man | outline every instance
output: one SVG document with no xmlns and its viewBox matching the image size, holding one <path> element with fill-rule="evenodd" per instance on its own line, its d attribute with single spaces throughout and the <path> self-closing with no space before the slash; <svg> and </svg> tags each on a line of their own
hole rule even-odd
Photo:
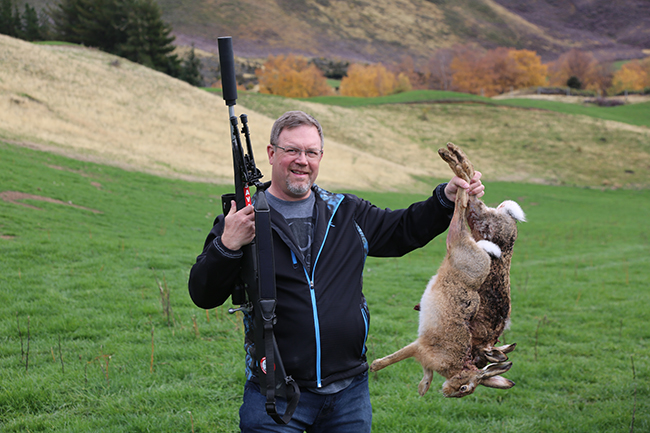
<svg viewBox="0 0 650 433">
<path fill-rule="evenodd" d="M 352 194 L 335 194 L 315 186 L 323 153 L 323 134 L 320 124 L 307 113 L 291 110 L 274 122 L 267 151 L 272 170 L 271 181 L 265 192 L 270 206 L 277 290 L 277 321 L 274 330 L 286 372 L 293 377 L 301 388 L 300 402 L 290 423 L 286 426 L 278 425 L 265 412 L 265 397 L 261 394 L 256 375 L 252 332 L 247 333 L 247 379 L 240 414 L 240 428 L 245 432 L 370 432 L 372 414 L 369 396 L 365 345 L 369 326 L 369 313 L 362 289 L 363 266 L 368 255 L 388 257 L 401 256 L 424 245 L 447 229 L 453 213 L 456 190 L 463 188 L 480 197 L 485 193 L 478 171 L 470 184 L 457 177 L 436 187 L 431 197 L 402 210 L 382 210 Z M 223 304 L 230 295 L 239 277 L 243 246 L 251 242 L 255 235 L 255 215 L 252 205 L 235 212 L 234 201 L 230 213 L 218 217 L 190 274 L 189 287 L 191 297 L 197 306 L 208 309 Z M 282 413 L 287 404 L 279 398 L 278 411 Z M 250 325 L 253 319 L 247 315 L 244 320 Z"/>
</svg>

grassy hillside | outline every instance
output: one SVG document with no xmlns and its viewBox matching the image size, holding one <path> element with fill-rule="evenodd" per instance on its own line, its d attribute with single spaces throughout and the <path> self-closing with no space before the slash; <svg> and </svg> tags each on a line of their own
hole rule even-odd
<svg viewBox="0 0 650 433">
<path fill-rule="evenodd" d="M 240 92 L 236 113 L 249 113 L 256 156 L 262 172 L 269 172 L 264 152 L 272 120 L 287 110 L 302 109 L 315 115 L 324 125 L 327 145 L 318 183 L 327 188 L 428 191 L 434 179 L 448 178 L 448 167 L 437 157 L 436 150 L 450 140 L 470 150 L 487 180 L 508 180 L 597 187 L 645 188 L 650 184 L 650 130 L 647 126 L 648 103 L 606 108 L 528 100 L 498 101 L 458 93 L 424 91 L 372 99 L 350 98 L 316 98 L 304 101 Z M 5 60 L 0 71 L 0 102 L 5 107 L 0 120 L 0 137 L 23 145 L 148 172 L 190 179 L 230 183 L 232 168 L 226 107 L 219 95 L 202 91 L 165 75 L 99 51 L 71 46 L 49 46 L 35 45 L 0 35 Z"/>
<path fill-rule="evenodd" d="M 232 166 L 228 112 L 222 99 L 171 77 L 109 54 L 81 47 L 36 45 L 0 35 L 0 48 L 3 54 L 3 63 L 0 69 L 0 103 L 3 111 L 0 117 L 0 137 L 17 143 L 82 158 L 169 176 L 218 182 L 232 180 Z M 328 145 L 329 169 L 321 174 L 321 184 L 333 188 L 343 185 L 361 189 L 373 187 L 375 182 L 373 170 L 377 169 L 391 176 L 382 183 L 386 190 L 410 187 L 414 182 L 404 167 L 330 139 Z M 254 147 L 261 170 L 265 172 L 265 149 L 273 119 L 237 104 L 236 114 L 244 112 L 249 115 Z"/>
<path fill-rule="evenodd" d="M 187 275 L 220 207 L 219 195 L 230 188 L 165 178 L 67 158 L 0 142 L 0 429 L 4 432 L 121 432 L 155 431 L 236 432 L 244 375 L 243 329 L 239 319 L 226 313 L 228 305 L 206 312 L 193 306 L 187 292 Z M 461 400 L 445 399 L 436 392 L 443 380 L 436 376 L 430 392 L 422 399 L 416 394 L 422 368 L 410 359 L 370 377 L 375 432 L 474 432 L 492 430 L 511 432 L 586 432 L 647 431 L 650 427 L 650 346 L 647 276 L 650 255 L 648 234 L 649 191 L 603 191 L 579 188 L 488 182 L 485 202 L 494 205 L 507 198 L 519 201 L 530 221 L 520 225 L 512 269 L 513 312 L 511 329 L 504 334 L 503 343 L 519 343 L 511 358 L 515 366 L 505 375 L 516 382 L 514 389 L 503 391 L 484 388 Z M 424 249 L 399 259 L 368 259 L 364 280 L 372 318 L 368 346 L 370 359 L 386 355 L 416 338 L 417 314 L 412 309 L 445 253 L 443 236 Z M 382 207 L 400 208 L 426 196 L 420 194 L 361 192 L 363 197 Z"/>
<path fill-rule="evenodd" d="M 486 179 L 601 187 L 619 187 L 644 188 L 650 185 L 650 129 L 646 126 L 637 126 L 607 120 L 615 117 L 641 125 L 647 125 L 649 104 L 636 104 L 609 111 L 603 108 L 539 101 L 515 100 L 497 102 L 474 96 L 441 92 L 415 92 L 377 99 L 349 98 L 314 98 L 307 101 L 296 101 L 264 95 L 242 95 L 242 102 L 256 111 L 273 117 L 294 106 L 315 113 L 322 123 L 328 136 L 379 156 L 408 166 L 416 178 L 446 177 L 436 152 L 444 143 L 451 141 L 471 151 Z"/>
</svg>

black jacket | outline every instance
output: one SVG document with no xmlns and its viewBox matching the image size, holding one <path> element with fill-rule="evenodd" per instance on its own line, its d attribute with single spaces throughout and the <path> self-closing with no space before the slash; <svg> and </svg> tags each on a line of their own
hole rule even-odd
<svg viewBox="0 0 650 433">
<path fill-rule="evenodd" d="M 365 344 L 369 327 L 369 315 L 362 289 L 363 269 L 367 255 L 382 257 L 397 257 L 423 246 L 447 229 L 453 212 L 453 203 L 446 198 L 443 184 L 437 187 L 431 197 L 425 201 L 412 204 L 409 208 L 395 211 L 381 209 L 352 194 L 334 194 L 313 185 L 312 191 L 315 195 L 315 221 L 311 269 L 305 269 L 291 230 L 282 215 L 271 208 L 277 292 L 277 322 L 274 329 L 279 348 L 287 374 L 292 376 L 300 386 L 319 387 L 359 374 L 367 369 Z M 239 277 L 242 252 L 229 251 L 220 241 L 224 217 L 220 214 L 207 238 L 204 249 L 190 271 L 189 290 L 192 299 L 197 306 L 208 309 L 221 305 L 226 301 Z M 247 333 L 247 376 L 254 377 L 252 334 Z M 248 326 L 252 321 L 250 317 L 245 317 Z"/>
</svg>

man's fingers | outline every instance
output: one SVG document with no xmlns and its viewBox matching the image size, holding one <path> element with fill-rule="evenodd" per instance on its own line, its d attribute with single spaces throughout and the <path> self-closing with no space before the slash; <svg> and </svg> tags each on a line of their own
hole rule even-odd
<svg viewBox="0 0 650 433">
<path fill-rule="evenodd" d="M 235 200 L 231 200 L 231 204 L 228 215 L 233 215 L 237 210 L 236 202 Z"/>
</svg>

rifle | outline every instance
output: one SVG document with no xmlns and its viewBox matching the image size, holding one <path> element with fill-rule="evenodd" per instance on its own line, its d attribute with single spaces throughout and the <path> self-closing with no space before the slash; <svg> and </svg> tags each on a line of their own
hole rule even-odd
<svg viewBox="0 0 650 433">
<path fill-rule="evenodd" d="M 286 374 L 272 328 L 276 322 L 275 308 L 276 302 L 275 269 L 270 218 L 270 209 L 264 193 L 263 184 L 259 181 L 263 176 L 255 164 L 247 117 L 244 113 L 240 117 L 242 124 L 241 133 L 245 136 L 246 152 L 242 145 L 238 122 L 234 112 L 237 96 L 237 92 L 233 50 L 231 37 L 219 37 L 218 45 L 223 94 L 229 113 L 234 172 L 235 194 L 222 194 L 222 205 L 225 216 L 229 211 L 233 198 L 238 210 L 248 205 L 254 205 L 256 235 L 254 240 L 243 248 L 241 283 L 236 286 L 232 295 L 233 304 L 241 306 L 228 312 L 242 311 L 253 314 L 255 349 L 255 364 L 262 394 L 266 395 L 266 412 L 279 424 L 287 424 L 293 415 L 300 397 L 300 391 L 294 379 Z M 284 415 L 278 414 L 276 407 L 276 395 L 287 399 L 287 407 Z M 253 185 L 256 189 L 255 194 L 251 199 L 250 189 Z"/>
</svg>

